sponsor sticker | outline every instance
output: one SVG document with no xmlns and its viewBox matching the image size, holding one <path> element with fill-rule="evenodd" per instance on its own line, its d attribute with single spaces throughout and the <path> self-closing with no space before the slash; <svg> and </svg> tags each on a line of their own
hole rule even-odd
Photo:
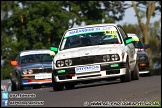
<svg viewBox="0 0 162 108">
<path fill-rule="evenodd" d="M 116 28 L 112 26 L 104 26 L 102 27 L 90 27 L 77 29 L 68 31 L 67 32 L 65 35 L 65 37 L 76 35 L 81 34 L 87 33 L 100 32 L 111 31 L 115 31 L 112 33 L 116 33 Z"/>
<path fill-rule="evenodd" d="M 35 79 L 41 79 L 52 78 L 52 74 L 50 73 L 47 73 L 43 74 L 37 74 L 35 75 Z"/>
<path fill-rule="evenodd" d="M 88 66 L 80 67 L 76 67 L 75 70 L 76 73 L 87 72 L 100 71 L 100 65 L 94 65 L 92 66 Z"/>
</svg>

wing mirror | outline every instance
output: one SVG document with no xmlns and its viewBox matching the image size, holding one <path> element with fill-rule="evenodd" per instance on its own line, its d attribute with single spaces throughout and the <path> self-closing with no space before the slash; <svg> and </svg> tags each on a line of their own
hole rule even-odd
<svg viewBox="0 0 162 108">
<path fill-rule="evenodd" d="M 145 48 L 146 49 L 150 47 L 150 44 L 144 44 Z"/>
<path fill-rule="evenodd" d="M 51 45 L 50 50 L 55 52 L 56 54 L 58 52 L 58 48 L 56 46 L 52 46 Z"/>
<path fill-rule="evenodd" d="M 133 38 L 132 37 L 127 37 L 127 39 L 126 37 L 124 41 L 126 45 L 133 42 Z"/>
<path fill-rule="evenodd" d="M 18 64 L 18 62 L 16 61 L 12 61 L 10 62 L 12 66 L 17 66 Z"/>
</svg>

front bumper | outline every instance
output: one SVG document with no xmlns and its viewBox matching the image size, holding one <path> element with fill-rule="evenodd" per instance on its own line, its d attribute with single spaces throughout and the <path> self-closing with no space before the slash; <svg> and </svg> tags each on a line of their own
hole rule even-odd
<svg viewBox="0 0 162 108">
<path fill-rule="evenodd" d="M 40 74 L 41 73 L 38 74 L 24 75 L 21 79 L 22 84 L 20 85 L 24 86 L 39 85 L 47 85 L 52 84 L 52 73 L 42 73 Z"/>
<path fill-rule="evenodd" d="M 86 80 L 90 80 L 101 79 L 115 77 L 119 77 L 123 75 L 125 75 L 126 69 L 126 63 L 124 62 L 117 62 L 113 63 L 108 63 L 88 65 L 89 66 L 101 65 L 100 66 L 100 71 L 96 71 L 84 72 L 77 73 L 75 70 L 75 68 L 80 67 L 88 66 L 86 65 L 71 67 L 68 68 L 66 67 L 53 70 L 54 77 L 56 82 L 77 82 Z M 110 66 L 115 64 L 116 65 L 117 63 L 117 66 L 116 67 L 112 67 Z M 61 74 L 60 71 L 63 71 Z"/>
<path fill-rule="evenodd" d="M 150 69 L 149 62 L 150 61 L 139 61 L 138 65 L 139 67 L 139 74 L 142 74 L 149 73 L 149 67 Z"/>
<path fill-rule="evenodd" d="M 52 79 L 48 79 L 40 80 L 35 80 L 31 82 L 30 83 L 30 79 L 22 79 L 22 86 L 26 86 L 35 85 L 45 85 L 52 84 Z"/>
</svg>

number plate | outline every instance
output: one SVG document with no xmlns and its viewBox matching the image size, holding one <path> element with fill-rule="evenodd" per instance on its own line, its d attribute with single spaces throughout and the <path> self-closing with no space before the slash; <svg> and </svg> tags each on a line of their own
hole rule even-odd
<svg viewBox="0 0 162 108">
<path fill-rule="evenodd" d="M 89 66 L 79 67 L 75 68 L 75 72 L 78 73 L 87 72 L 100 71 L 100 65 L 92 65 L 94 66 Z"/>
<path fill-rule="evenodd" d="M 41 79 L 52 78 L 52 74 L 50 73 L 47 73 L 43 74 L 39 74 L 35 75 L 35 79 Z"/>
</svg>

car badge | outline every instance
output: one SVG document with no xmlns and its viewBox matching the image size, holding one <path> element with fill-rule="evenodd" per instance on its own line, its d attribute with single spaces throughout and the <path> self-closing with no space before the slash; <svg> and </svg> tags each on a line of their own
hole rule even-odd
<svg viewBox="0 0 162 108">
<path fill-rule="evenodd" d="M 90 53 L 85 53 L 85 55 L 88 55 Z"/>
</svg>

